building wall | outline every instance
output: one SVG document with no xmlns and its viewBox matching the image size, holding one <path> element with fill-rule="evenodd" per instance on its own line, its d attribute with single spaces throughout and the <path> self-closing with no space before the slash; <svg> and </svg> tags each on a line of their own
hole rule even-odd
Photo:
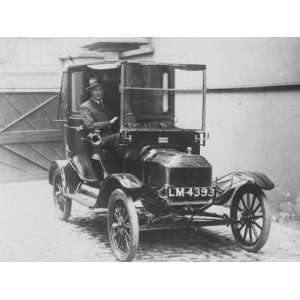
<svg viewBox="0 0 300 300">
<path fill-rule="evenodd" d="M 300 49 L 300 38 L 197 38 L 153 38 L 152 43 L 155 50 L 154 56 L 150 59 L 161 61 L 195 63 L 207 64 L 208 76 L 208 88 L 217 88 L 263 86 L 296 83 L 300 83 L 300 61 L 299 57 Z"/>
<path fill-rule="evenodd" d="M 290 86 L 300 84 L 300 38 L 272 38 L 214 39 L 206 38 L 200 39 L 184 38 L 153 38 L 152 41 L 155 52 L 151 59 L 157 61 L 191 63 L 202 63 L 207 65 L 207 87 L 214 90 L 209 91 L 207 99 L 207 128 L 210 133 L 210 138 L 205 149 L 201 152 L 212 162 L 215 177 L 234 170 L 256 170 L 265 172 L 278 185 L 272 195 L 277 198 L 284 194 L 291 193 L 296 196 L 300 189 L 300 98 L 299 86 Z"/>
<path fill-rule="evenodd" d="M 210 138 L 205 148 L 202 152 L 210 161 L 213 165 L 214 169 L 214 175 L 219 176 L 233 170 L 255 170 L 265 172 L 277 185 L 278 193 L 290 191 L 296 192 L 300 189 L 299 185 L 300 179 L 300 135 L 299 131 L 300 123 L 300 91 L 276 91 L 263 93 L 263 92 L 254 93 L 250 92 L 234 93 L 208 93 L 207 118 L 207 128 L 210 133 Z"/>
<path fill-rule="evenodd" d="M 278 186 L 276 191 L 278 195 L 283 191 L 295 191 L 299 190 L 300 159 L 299 155 L 300 127 L 300 94 L 299 87 L 293 85 L 300 83 L 300 38 L 238 38 L 151 38 L 154 54 L 143 57 L 134 57 L 134 59 L 150 60 L 166 62 L 198 63 L 207 64 L 208 95 L 207 118 L 207 128 L 210 133 L 211 137 L 203 152 L 214 166 L 214 175 L 219 176 L 231 170 L 260 170 L 266 172 L 275 182 Z M 76 38 L 68 39 L 0 39 L 0 89 L 13 88 L 42 88 L 59 89 L 61 65 L 60 57 L 80 52 L 80 47 L 89 43 L 99 41 L 95 38 L 91 39 Z M 270 86 L 286 86 L 278 88 L 264 88 Z"/>
<path fill-rule="evenodd" d="M 39 89 L 48 90 L 57 90 L 60 85 L 60 73 L 62 69 L 62 63 L 60 58 L 70 55 L 77 54 L 81 51 L 80 47 L 85 44 L 90 42 L 92 39 L 84 38 L 0 38 L 0 90 L 24 90 L 28 89 L 33 90 Z"/>
<path fill-rule="evenodd" d="M 136 57 L 136 59 L 147 59 L 168 62 L 203 63 L 208 66 L 208 88 L 214 88 L 245 87 L 300 83 L 300 62 L 298 58 L 300 51 L 300 38 L 294 38 L 169 38 L 151 38 L 154 54 L 147 57 Z M 24 74 L 29 74 L 45 72 L 58 74 L 61 70 L 62 64 L 59 58 L 63 57 L 72 56 L 83 51 L 80 47 L 92 42 L 97 42 L 98 38 L 0 38 L 0 74 Z M 45 86 L 59 86 L 59 81 L 42 77 L 39 82 Z M 18 86 L 18 76 L 11 79 L 13 85 Z M 4 85 L 5 78 L 1 78 L 0 87 Z"/>
</svg>

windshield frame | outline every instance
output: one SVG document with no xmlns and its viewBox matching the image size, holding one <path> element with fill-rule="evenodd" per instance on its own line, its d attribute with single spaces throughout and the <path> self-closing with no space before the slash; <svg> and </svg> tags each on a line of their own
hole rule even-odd
<svg viewBox="0 0 300 300">
<path fill-rule="evenodd" d="M 206 96 L 207 92 L 206 83 L 206 65 L 184 64 L 158 64 L 152 63 L 150 64 L 140 63 L 140 65 L 145 66 L 149 65 L 158 67 L 162 65 L 170 67 L 175 69 L 179 69 L 193 72 L 194 71 L 202 71 L 202 88 L 196 89 L 188 89 L 150 88 L 146 88 L 129 86 L 125 86 L 125 79 L 126 69 L 128 65 L 133 64 L 132 62 L 124 62 L 121 67 L 121 80 L 120 87 L 121 105 L 120 126 L 120 130 L 123 131 L 133 132 L 134 131 L 146 132 L 159 131 L 190 131 L 205 132 L 206 128 Z M 169 92 L 180 92 L 189 93 L 202 92 L 202 96 L 203 97 L 199 96 L 199 101 L 202 101 L 202 123 L 201 121 L 202 128 L 191 128 L 187 129 L 177 128 L 130 128 L 125 126 L 124 122 L 125 92 L 127 90 L 135 90 L 133 89 L 146 90 L 157 90 Z M 133 63 L 136 64 L 136 62 Z"/>
</svg>

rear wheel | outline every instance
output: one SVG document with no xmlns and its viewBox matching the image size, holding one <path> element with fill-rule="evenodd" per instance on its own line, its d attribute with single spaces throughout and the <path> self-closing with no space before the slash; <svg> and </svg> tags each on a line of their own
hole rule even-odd
<svg viewBox="0 0 300 300">
<path fill-rule="evenodd" d="M 59 170 L 58 169 L 54 171 L 53 188 L 53 194 L 54 204 L 57 212 L 58 218 L 62 220 L 66 220 L 69 218 L 71 211 L 72 203 L 71 199 L 65 197 L 65 193 L 63 183 L 62 176 Z"/>
<path fill-rule="evenodd" d="M 129 261 L 133 260 L 137 250 L 139 242 L 139 229 L 138 218 L 134 203 L 131 197 L 126 194 L 122 189 L 117 189 L 113 191 L 110 197 L 108 205 L 108 216 L 107 220 L 108 224 L 108 235 L 112 250 L 116 258 L 120 261 Z"/>
<path fill-rule="evenodd" d="M 255 186 L 248 185 L 241 188 L 234 197 L 231 206 L 232 232 L 235 239 L 240 246 L 244 249 L 251 252 L 257 252 L 264 246 L 269 236 L 271 224 L 271 216 L 268 204 L 265 195 L 261 189 Z"/>
</svg>

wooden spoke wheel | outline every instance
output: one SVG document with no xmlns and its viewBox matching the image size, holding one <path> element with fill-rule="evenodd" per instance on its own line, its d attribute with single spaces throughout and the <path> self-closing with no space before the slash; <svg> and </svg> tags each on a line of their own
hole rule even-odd
<svg viewBox="0 0 300 300">
<path fill-rule="evenodd" d="M 58 218 L 62 220 L 66 220 L 69 218 L 71 211 L 72 203 L 71 199 L 65 197 L 64 192 L 63 182 L 61 174 L 57 169 L 54 174 L 53 195 L 55 207 L 57 212 Z"/>
<path fill-rule="evenodd" d="M 108 235 L 112 250 L 116 258 L 120 261 L 129 261 L 133 260 L 137 250 L 139 242 L 139 229 L 138 218 L 135 206 L 132 198 L 127 195 L 122 189 L 117 189 L 113 191 L 110 197 L 108 205 L 108 220 L 107 218 L 108 226 Z"/>
<path fill-rule="evenodd" d="M 234 197 L 231 206 L 232 232 L 235 239 L 240 246 L 244 249 L 251 252 L 258 252 L 265 244 L 269 235 L 271 224 L 271 216 L 266 197 L 262 190 L 258 187 L 249 185 L 241 188 Z"/>
</svg>

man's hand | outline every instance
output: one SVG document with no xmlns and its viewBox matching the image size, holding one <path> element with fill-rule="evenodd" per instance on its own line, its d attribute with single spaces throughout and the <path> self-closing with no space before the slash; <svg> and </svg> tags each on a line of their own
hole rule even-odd
<svg viewBox="0 0 300 300">
<path fill-rule="evenodd" d="M 119 118 L 118 117 L 114 117 L 114 118 L 110 120 L 110 124 L 113 125 Z"/>
</svg>

